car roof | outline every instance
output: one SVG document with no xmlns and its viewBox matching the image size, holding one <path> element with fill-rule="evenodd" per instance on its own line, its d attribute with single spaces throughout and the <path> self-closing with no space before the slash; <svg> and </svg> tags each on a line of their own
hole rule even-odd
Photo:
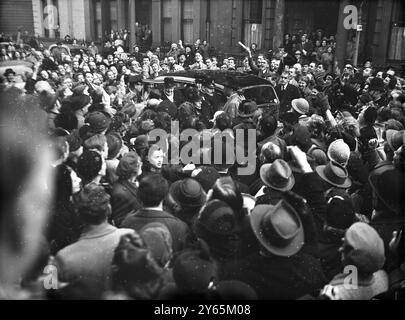
<svg viewBox="0 0 405 320">
<path fill-rule="evenodd" d="M 227 81 L 230 77 L 240 88 L 244 88 L 257 85 L 267 85 L 272 86 L 268 80 L 261 78 L 255 75 L 235 71 L 215 70 L 188 70 L 186 71 L 179 71 L 167 73 L 163 75 L 156 77 L 153 81 L 149 81 L 156 83 L 163 83 L 164 78 L 169 77 L 173 77 L 176 82 L 194 83 L 196 79 L 208 78 L 212 78 L 216 84 L 223 86 Z"/>
</svg>

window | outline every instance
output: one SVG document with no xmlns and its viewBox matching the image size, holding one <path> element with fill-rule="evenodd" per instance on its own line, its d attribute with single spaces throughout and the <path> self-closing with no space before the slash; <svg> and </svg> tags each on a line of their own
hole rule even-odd
<svg viewBox="0 0 405 320">
<path fill-rule="evenodd" d="M 182 38 L 183 42 L 187 44 L 190 43 L 190 44 L 194 42 L 193 29 L 193 0 L 183 0 L 182 3 Z"/>
<path fill-rule="evenodd" d="M 95 3 L 95 25 L 95 32 L 96 32 L 95 36 L 97 39 L 101 39 L 102 38 L 102 34 L 101 11 L 101 2 L 100 0 L 96 0 Z"/>
<path fill-rule="evenodd" d="M 388 48 L 388 60 L 395 60 L 393 61 L 405 60 L 405 16 L 404 9 L 405 11 L 405 6 L 402 1 L 395 1 L 394 6 L 392 24 Z"/>
<path fill-rule="evenodd" d="M 111 29 L 115 31 L 119 30 L 118 29 L 118 16 L 117 5 L 117 1 L 115 0 L 110 0 L 110 15 Z"/>
<path fill-rule="evenodd" d="M 162 29 L 163 41 L 166 42 L 172 42 L 172 5 L 171 0 L 163 0 L 162 3 Z"/>
<path fill-rule="evenodd" d="M 253 43 L 256 43 L 258 49 L 262 48 L 261 47 L 262 29 L 262 16 L 263 0 L 245 0 L 243 4 L 243 21 L 244 29 L 243 27 L 244 37 L 244 43 L 249 46 Z"/>
</svg>

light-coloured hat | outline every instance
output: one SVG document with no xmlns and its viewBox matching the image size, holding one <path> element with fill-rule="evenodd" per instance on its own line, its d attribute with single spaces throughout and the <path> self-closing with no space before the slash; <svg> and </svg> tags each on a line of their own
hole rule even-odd
<svg viewBox="0 0 405 320">
<path fill-rule="evenodd" d="M 342 140 L 344 139 L 338 139 L 334 141 L 330 144 L 330 145 L 327 152 L 328 158 L 332 161 L 346 167 L 347 164 L 350 156 L 350 147 Z"/>
</svg>

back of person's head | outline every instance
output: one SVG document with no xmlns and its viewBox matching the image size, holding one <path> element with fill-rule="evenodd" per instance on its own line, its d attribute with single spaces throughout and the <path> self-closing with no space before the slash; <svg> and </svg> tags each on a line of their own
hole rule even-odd
<svg viewBox="0 0 405 320">
<path fill-rule="evenodd" d="M 232 128 L 232 120 L 230 116 L 226 113 L 220 113 L 216 118 L 215 123 L 215 127 L 222 131 L 226 129 L 228 129 Z"/>
<path fill-rule="evenodd" d="M 266 137 L 270 136 L 274 134 L 277 128 L 277 119 L 272 115 L 268 113 L 266 113 L 262 115 L 259 121 L 259 124 L 262 132 Z"/>
<path fill-rule="evenodd" d="M 123 180 L 128 179 L 139 173 L 141 164 L 141 160 L 139 156 L 138 156 L 136 152 L 131 151 L 127 153 L 121 158 L 116 170 L 116 174 L 119 178 Z"/>
<path fill-rule="evenodd" d="M 364 112 L 364 119 L 365 123 L 369 125 L 373 125 L 375 122 L 377 118 L 377 109 L 373 107 L 368 107 Z"/>
<path fill-rule="evenodd" d="M 76 196 L 74 201 L 77 209 L 79 217 L 86 223 L 92 225 L 97 225 L 107 220 L 107 219 L 111 213 L 110 197 L 103 187 L 95 183 L 91 183 L 84 186 L 81 192 Z"/>
<path fill-rule="evenodd" d="M 99 152 L 103 152 L 107 143 L 107 140 L 105 135 L 103 134 L 96 134 L 92 136 L 84 141 L 83 145 L 85 149 L 90 150 L 96 150 Z"/>
<path fill-rule="evenodd" d="M 168 193 L 169 187 L 167 180 L 159 174 L 148 174 L 142 178 L 139 183 L 138 194 L 139 199 L 145 207 L 156 207 L 161 203 Z"/>
<path fill-rule="evenodd" d="M 236 212 L 240 212 L 243 206 L 243 198 L 241 193 L 236 183 L 230 176 L 220 177 L 222 178 L 217 179 L 212 188 L 212 192 L 211 199 L 216 199 L 221 200 L 225 202 Z"/>
<path fill-rule="evenodd" d="M 59 113 L 56 117 L 54 121 L 54 123 L 56 128 L 62 128 L 70 132 L 78 127 L 78 120 L 74 113 L 72 111 L 66 110 L 66 111 Z"/>
<path fill-rule="evenodd" d="M 123 142 L 121 137 L 118 133 L 112 132 L 106 135 L 106 139 L 108 147 L 108 159 L 112 159 L 116 158 L 119 154 L 123 144 Z"/>
<path fill-rule="evenodd" d="M 84 183 L 90 182 L 91 181 L 98 176 L 101 170 L 103 165 L 103 161 L 102 157 L 100 153 L 96 151 L 87 150 L 82 153 L 78 160 L 77 167 L 77 173 Z"/>
</svg>

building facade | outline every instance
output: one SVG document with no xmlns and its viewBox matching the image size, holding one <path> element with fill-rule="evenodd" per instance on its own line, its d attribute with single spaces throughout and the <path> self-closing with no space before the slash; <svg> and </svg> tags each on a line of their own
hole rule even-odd
<svg viewBox="0 0 405 320">
<path fill-rule="evenodd" d="M 327 34 L 336 36 L 339 45 L 336 51 L 340 64 L 344 63 L 347 42 L 356 35 L 356 30 L 346 30 L 343 23 L 346 16 L 344 10 L 346 6 L 353 5 L 358 8 L 359 22 L 362 26 L 359 36 L 359 63 L 369 58 L 377 65 L 391 64 L 403 67 L 405 60 L 405 8 L 402 0 L 228 0 L 30 0 L 4 0 L 0 2 L 3 17 L 8 18 L 0 22 L 0 32 L 7 24 L 11 30 L 18 22 L 9 20 L 13 15 L 36 33 L 45 37 L 63 37 L 67 34 L 78 39 L 91 40 L 101 40 L 105 34 L 112 30 L 125 29 L 130 30 L 130 43 L 135 44 L 137 31 L 136 22 L 151 29 L 153 46 L 167 46 L 172 42 L 194 43 L 196 39 L 206 40 L 214 48 L 216 54 L 241 54 L 242 50 L 238 45 L 238 40 L 246 44 L 256 43 L 260 50 L 265 51 L 277 49 L 285 33 L 310 32 L 321 28 Z M 10 13 L 17 6 L 23 6 L 28 13 Z M 27 17 L 32 13 L 32 19 Z"/>
</svg>

